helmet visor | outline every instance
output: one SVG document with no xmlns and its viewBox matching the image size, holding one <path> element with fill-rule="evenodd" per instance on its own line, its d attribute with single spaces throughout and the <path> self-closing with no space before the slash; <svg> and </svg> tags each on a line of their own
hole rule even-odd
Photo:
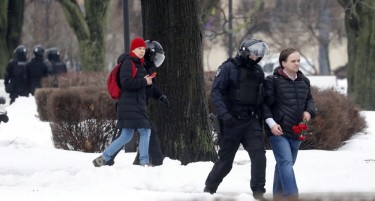
<svg viewBox="0 0 375 201">
<path fill-rule="evenodd" d="M 165 55 L 164 54 L 156 53 L 154 59 L 153 57 L 153 61 L 156 67 L 159 67 L 163 62 L 165 58 Z"/>
<path fill-rule="evenodd" d="M 258 43 L 253 44 L 247 47 L 246 48 L 248 52 L 248 54 L 253 56 L 260 57 L 268 56 L 269 54 L 269 49 L 266 43 L 262 42 L 258 42 Z"/>
</svg>

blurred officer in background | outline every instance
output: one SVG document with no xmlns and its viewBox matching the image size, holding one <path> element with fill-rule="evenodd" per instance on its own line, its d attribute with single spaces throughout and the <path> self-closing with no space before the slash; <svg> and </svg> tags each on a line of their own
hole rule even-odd
<svg viewBox="0 0 375 201">
<path fill-rule="evenodd" d="M 6 68 L 4 79 L 5 90 L 10 96 L 10 104 L 12 104 L 18 96 L 28 96 L 29 92 L 30 92 L 29 87 L 29 83 L 28 76 L 26 68 L 27 60 L 27 48 L 23 45 L 19 45 L 14 51 L 14 55 L 12 59 L 11 59 Z"/>
<path fill-rule="evenodd" d="M 65 73 L 67 72 L 67 68 L 66 64 L 62 61 L 61 61 L 60 57 L 60 53 L 57 48 L 54 47 L 52 48 L 47 49 L 47 56 L 48 60 L 50 63 L 52 68 L 50 72 L 48 73 L 51 75 L 56 75 L 60 74 Z"/>
<path fill-rule="evenodd" d="M 34 58 L 33 58 L 28 62 L 26 66 L 29 79 L 30 92 L 34 95 L 35 91 L 36 88 L 40 88 L 41 86 L 41 79 L 47 76 L 48 75 L 49 63 L 45 61 L 44 60 L 44 55 L 45 51 L 44 47 L 40 45 L 36 45 L 33 49 Z"/>
</svg>

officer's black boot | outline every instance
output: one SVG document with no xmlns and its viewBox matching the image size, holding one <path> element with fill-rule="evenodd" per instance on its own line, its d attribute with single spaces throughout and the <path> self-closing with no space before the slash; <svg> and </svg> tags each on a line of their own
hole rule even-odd
<svg viewBox="0 0 375 201">
<path fill-rule="evenodd" d="M 212 194 L 216 193 L 216 191 L 218 187 L 205 186 L 204 191 L 204 192 Z"/>
</svg>

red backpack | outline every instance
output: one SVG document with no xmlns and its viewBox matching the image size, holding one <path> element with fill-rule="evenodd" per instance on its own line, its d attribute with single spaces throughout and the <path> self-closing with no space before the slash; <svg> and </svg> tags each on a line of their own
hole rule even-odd
<svg viewBox="0 0 375 201">
<path fill-rule="evenodd" d="M 122 63 L 123 62 L 120 62 L 113 68 L 109 75 L 107 79 L 107 89 L 109 93 L 109 94 L 113 99 L 117 100 L 120 98 L 121 90 L 121 89 L 118 78 L 119 76 L 119 71 L 121 67 Z M 132 79 L 136 76 L 137 70 L 134 63 L 131 60 L 132 68 Z"/>
</svg>

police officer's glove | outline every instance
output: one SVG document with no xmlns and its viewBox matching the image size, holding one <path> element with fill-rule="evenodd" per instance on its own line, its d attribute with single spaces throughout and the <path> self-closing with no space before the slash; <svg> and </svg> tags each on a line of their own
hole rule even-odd
<svg viewBox="0 0 375 201">
<path fill-rule="evenodd" d="M 222 118 L 224 126 L 228 127 L 232 128 L 230 127 L 235 127 L 237 125 L 237 121 L 230 113 L 226 113 L 222 116 L 224 117 Z"/>
<path fill-rule="evenodd" d="M 0 98 L 0 104 L 5 104 L 6 103 L 5 98 L 1 97 Z"/>
<path fill-rule="evenodd" d="M 2 122 L 6 123 L 10 120 L 9 119 L 6 113 L 4 114 L 5 113 L 1 114 L 0 115 L 0 124 Z"/>
<path fill-rule="evenodd" d="M 163 95 L 159 97 L 159 101 L 163 103 L 165 106 L 166 107 L 168 108 L 169 106 L 169 100 L 168 100 L 166 95 Z"/>
</svg>

